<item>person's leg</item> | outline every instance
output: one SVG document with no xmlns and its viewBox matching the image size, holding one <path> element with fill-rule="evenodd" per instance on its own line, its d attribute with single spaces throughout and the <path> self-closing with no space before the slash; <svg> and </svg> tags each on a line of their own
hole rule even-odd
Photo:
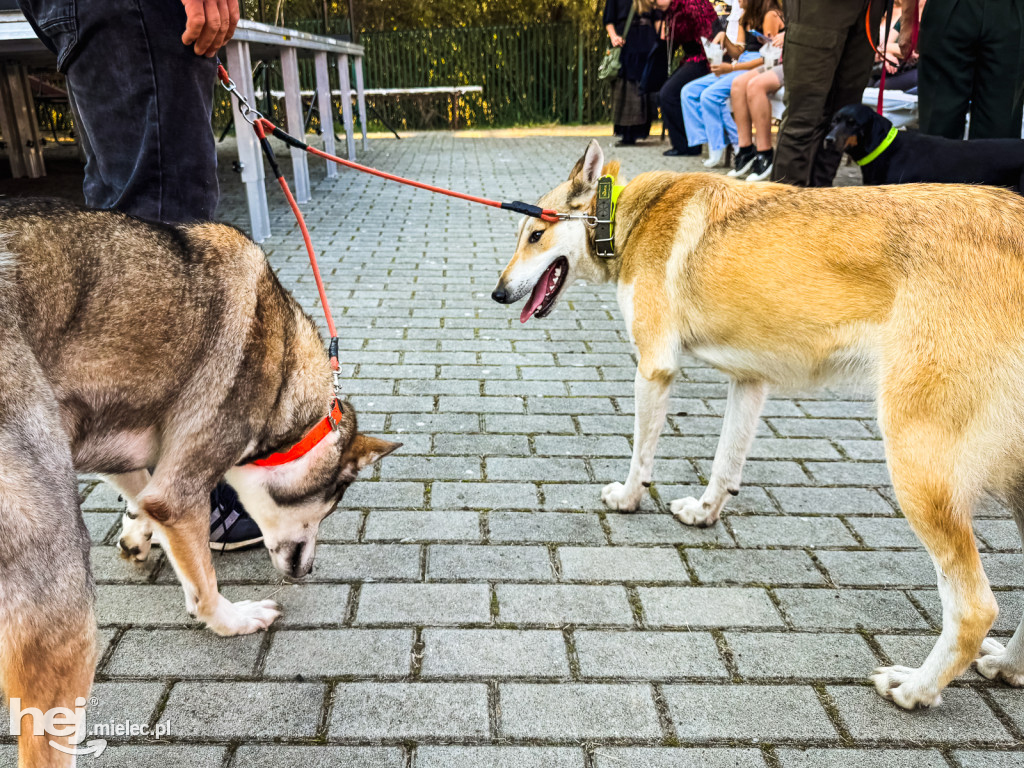
<svg viewBox="0 0 1024 768">
<path fill-rule="evenodd" d="M 919 98 L 919 129 L 921 133 L 955 139 L 963 139 L 967 111 L 970 107 L 978 53 L 977 46 L 982 24 L 981 3 L 965 2 L 958 0 L 929 0 L 925 6 L 919 34 L 918 94 Z M 999 78 L 1009 74 L 1000 73 Z"/>
<path fill-rule="evenodd" d="M 840 56 L 834 76 L 833 85 L 826 101 L 823 119 L 812 135 L 812 145 L 815 149 L 808 181 L 809 186 L 820 187 L 831 187 L 842 157 L 842 148 L 837 146 L 824 146 L 824 138 L 832 117 L 836 111 L 847 105 L 861 103 L 863 96 L 863 90 L 869 78 L 873 59 L 870 49 L 866 51 L 863 38 L 864 20 L 862 15 L 860 21 L 852 26 L 847 32 L 845 40 L 840 50 Z M 871 22 L 877 27 L 877 21 Z"/>
<path fill-rule="evenodd" d="M 756 147 L 758 151 L 772 150 L 772 140 L 771 129 L 772 111 L 770 98 L 781 86 L 779 75 L 780 69 L 776 68 L 758 75 L 747 82 L 746 93 L 746 101 L 749 110 L 751 123 L 755 133 Z"/>
<path fill-rule="evenodd" d="M 682 154 L 691 154 L 683 119 L 681 92 L 684 85 L 697 78 L 707 74 L 707 61 L 691 61 L 681 65 L 661 89 L 659 95 L 662 118 L 666 127 L 673 149 Z"/>
<path fill-rule="evenodd" d="M 730 101 L 734 120 L 737 127 L 738 144 L 740 149 L 753 145 L 753 129 L 747 97 L 749 83 L 760 74 L 755 71 L 749 71 L 738 76 L 732 81 L 730 93 Z"/>
<path fill-rule="evenodd" d="M 971 106 L 970 139 L 997 138 L 1019 138 L 1021 134 L 1022 112 L 1024 105 L 1024 18 L 1024 3 L 1019 0 L 990 0 L 985 5 L 981 39 L 974 80 Z"/>
<path fill-rule="evenodd" d="M 711 85 L 716 78 L 714 74 L 708 74 L 686 84 L 682 89 L 681 96 L 685 132 L 690 147 L 698 146 L 708 141 L 701 104 L 701 95 L 705 89 Z"/>
<path fill-rule="evenodd" d="M 180 0 L 154 0 L 142 4 L 131 0 L 86 1 L 77 3 L 78 44 L 63 63 L 77 108 L 76 116 L 90 140 L 84 189 L 87 205 L 99 208 L 113 208 L 147 219 L 173 223 L 214 218 L 219 193 L 216 172 L 216 152 L 210 120 L 215 76 L 215 60 L 197 56 L 180 41 L 186 17 Z"/>
<path fill-rule="evenodd" d="M 700 99 L 709 150 L 717 151 L 724 150 L 728 142 L 735 144 L 738 140 L 737 127 L 729 107 L 729 100 L 732 82 L 742 73 L 729 73 L 718 78 L 701 93 Z"/>
</svg>

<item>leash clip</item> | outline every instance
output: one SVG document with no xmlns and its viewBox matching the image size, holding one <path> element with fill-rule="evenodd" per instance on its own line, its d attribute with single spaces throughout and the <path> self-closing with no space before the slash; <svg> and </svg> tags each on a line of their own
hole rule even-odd
<svg viewBox="0 0 1024 768">
<path fill-rule="evenodd" d="M 559 221 L 574 220 L 581 220 L 586 226 L 593 227 L 601 223 L 608 223 L 600 221 L 595 215 L 587 214 L 581 214 L 559 213 L 558 216 Z"/>
</svg>

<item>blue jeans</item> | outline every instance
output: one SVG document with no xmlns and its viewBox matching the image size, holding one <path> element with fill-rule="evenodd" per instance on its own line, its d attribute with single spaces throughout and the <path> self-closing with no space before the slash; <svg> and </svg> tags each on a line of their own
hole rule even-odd
<svg viewBox="0 0 1024 768">
<path fill-rule="evenodd" d="M 746 70 L 742 70 L 719 76 L 709 74 L 688 83 L 682 88 L 682 102 L 685 131 L 690 147 L 707 143 L 710 149 L 715 151 L 724 149 L 727 143 L 738 143 L 738 131 L 731 110 L 729 100 L 732 81 Z M 761 57 L 758 53 L 744 51 L 739 58 L 740 63 Z"/>
<path fill-rule="evenodd" d="M 83 189 L 87 206 L 117 210 L 149 220 L 176 223 L 214 218 L 219 195 L 215 142 L 210 121 L 216 69 L 214 60 L 198 56 L 181 42 L 186 19 L 181 0 L 18 0 L 21 7 L 41 40 L 58 56 L 58 68 L 66 74 L 76 120 L 87 157 Z"/>
</svg>

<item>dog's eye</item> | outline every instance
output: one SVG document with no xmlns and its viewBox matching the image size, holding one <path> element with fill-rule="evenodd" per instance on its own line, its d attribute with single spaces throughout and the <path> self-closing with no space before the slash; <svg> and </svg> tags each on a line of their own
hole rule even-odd
<svg viewBox="0 0 1024 768">
<path fill-rule="evenodd" d="M 534 230 L 530 235 L 529 239 L 529 243 L 533 244 L 539 242 L 543 234 L 543 230 Z"/>
</svg>

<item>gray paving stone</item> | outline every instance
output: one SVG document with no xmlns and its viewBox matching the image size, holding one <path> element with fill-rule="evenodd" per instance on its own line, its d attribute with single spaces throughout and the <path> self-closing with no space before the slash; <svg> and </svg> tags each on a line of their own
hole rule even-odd
<svg viewBox="0 0 1024 768">
<path fill-rule="evenodd" d="M 778 750 L 778 755 L 782 768 L 947 768 L 948 764 L 937 750 L 906 749 L 856 749 L 786 748 Z"/>
<path fill-rule="evenodd" d="M 391 456 L 388 461 L 382 463 L 381 477 L 386 480 L 422 480 L 426 481 L 441 480 L 479 480 L 481 476 L 480 460 L 476 457 L 436 456 Z"/>
<path fill-rule="evenodd" d="M 95 612 L 99 626 L 120 624 L 167 625 L 187 625 L 198 626 L 198 622 L 191 622 L 185 610 L 184 598 L 180 587 L 169 585 L 155 585 L 101 584 L 96 587 Z"/>
<path fill-rule="evenodd" d="M 325 693 L 324 685 L 298 682 L 278 683 L 265 681 L 254 683 L 184 682 L 174 685 L 162 717 L 171 723 L 177 736 L 208 739 L 294 737 L 312 737 L 316 732 Z"/>
<path fill-rule="evenodd" d="M 755 748 L 674 748 L 649 747 L 601 747 L 594 750 L 594 768 L 763 768 L 765 764 L 759 750 Z"/>
<path fill-rule="evenodd" d="M 1015 522 L 1011 520 L 1002 520 L 981 519 L 973 521 L 976 534 L 982 538 L 990 549 L 1000 550 L 1020 551 L 1022 546 L 1021 537 Z"/>
<path fill-rule="evenodd" d="M 804 464 L 819 485 L 889 486 L 891 482 L 887 466 L 883 463 L 867 462 L 821 462 L 809 461 Z"/>
<path fill-rule="evenodd" d="M 867 546 L 881 548 L 915 548 L 920 549 L 922 545 L 904 518 L 860 517 L 851 516 L 847 519 Z"/>
<path fill-rule="evenodd" d="M 578 544 L 606 544 L 606 538 L 597 515 L 580 513 L 516 512 L 494 511 L 487 516 L 491 542 L 560 542 Z"/>
<path fill-rule="evenodd" d="M 618 678 L 628 680 L 666 680 L 682 678 L 720 678 L 728 676 L 713 638 L 709 633 L 697 632 L 601 631 L 582 630 L 575 633 L 575 644 L 582 678 Z"/>
<path fill-rule="evenodd" d="M 120 520 L 121 516 L 119 513 L 95 512 L 83 512 L 83 518 L 91 539 L 95 543 L 102 542 L 106 536 Z"/>
<path fill-rule="evenodd" d="M 251 675 L 254 670 L 263 637 L 253 635 L 231 638 L 219 637 L 207 630 L 178 630 L 170 629 L 156 630 L 132 629 L 124 634 L 104 672 L 113 676 L 156 677 L 169 676 L 187 678 L 211 676 L 222 677 Z"/>
<path fill-rule="evenodd" d="M 434 545 L 428 548 L 427 577 L 429 581 L 489 581 L 493 580 L 514 581 L 553 581 L 555 577 L 548 550 L 540 546 L 514 546 Z"/>
<path fill-rule="evenodd" d="M 397 678 L 406 676 L 410 670 L 414 634 L 407 629 L 372 630 L 363 629 L 324 629 L 324 630 L 278 631 L 274 633 L 273 640 L 264 665 L 264 674 L 271 677 L 299 676 L 303 678 L 352 676 L 356 677 Z"/>
<path fill-rule="evenodd" d="M 729 515 L 728 524 L 740 545 L 746 547 L 796 546 L 815 548 L 825 546 L 857 546 L 857 542 L 840 520 L 828 517 L 756 516 Z"/>
<path fill-rule="evenodd" d="M 654 548 L 628 547 L 559 547 L 558 552 L 563 580 L 573 582 L 691 582 L 690 578 L 676 549 L 663 547 Z"/>
<path fill-rule="evenodd" d="M 622 436 L 555 436 L 539 435 L 534 439 L 537 454 L 543 456 L 595 457 L 596 456 L 630 456 L 631 450 L 628 440 Z"/>
<path fill-rule="evenodd" d="M 877 407 L 873 401 L 843 401 L 813 400 L 801 400 L 800 405 L 810 416 L 821 418 L 842 418 L 875 419 L 877 415 Z"/>
<path fill-rule="evenodd" d="M 231 601 L 273 599 L 280 605 L 283 613 L 275 622 L 274 627 L 337 624 L 344 622 L 350 589 L 349 585 L 319 584 L 291 584 L 286 582 L 276 585 L 227 586 L 221 591 L 224 596 Z M 180 600 L 180 588 L 176 588 Z"/>
<path fill-rule="evenodd" d="M 527 456 L 530 452 L 528 438 L 524 435 L 451 434 L 438 434 L 433 436 L 434 453 L 440 455 L 492 456 Z"/>
<path fill-rule="evenodd" d="M 616 738 L 647 739 L 660 737 L 661 732 L 651 687 L 647 685 L 623 684 L 531 684 L 509 683 L 500 685 L 501 719 L 501 733 L 511 738 L 555 739 L 561 741 L 594 738 Z"/>
<path fill-rule="evenodd" d="M 462 483 L 436 482 L 432 484 L 431 497 L 431 507 L 435 509 L 530 509 L 536 507 L 538 502 L 536 486 L 523 483 Z"/>
<path fill-rule="evenodd" d="M 884 444 L 881 440 L 875 439 L 873 440 L 836 440 L 835 442 L 844 453 L 851 459 L 859 461 L 886 461 Z"/>
<path fill-rule="evenodd" d="M 861 422 L 854 420 L 806 418 L 776 418 L 769 418 L 771 424 L 779 433 L 788 437 L 863 438 L 871 437 L 871 433 Z"/>
<path fill-rule="evenodd" d="M 1021 693 L 1019 689 L 998 688 L 990 692 L 991 697 L 998 706 L 1010 719 L 1018 731 L 1021 731 L 1024 726 L 1024 701 L 1022 701 Z"/>
<path fill-rule="evenodd" d="M 770 739 L 774 741 L 809 740 L 831 741 L 839 738 L 811 686 L 781 685 L 777 686 L 745 685 L 666 685 L 664 691 L 670 715 L 681 740 L 697 742 L 721 740 L 755 740 Z"/>
<path fill-rule="evenodd" d="M 414 768 L 584 768 L 584 753 L 582 749 L 570 747 L 493 746 L 477 747 L 455 746 L 422 746 L 417 749 Z"/>
<path fill-rule="evenodd" d="M 992 587 L 1024 587 L 1024 558 L 1019 551 L 1015 553 L 981 553 L 981 561 Z"/>
<path fill-rule="evenodd" d="M 716 628 L 726 626 L 781 627 L 784 623 L 764 589 L 755 588 L 720 587 L 642 587 L 638 590 L 644 613 L 645 623 L 651 627 L 703 627 Z"/>
<path fill-rule="evenodd" d="M 369 512 L 364 537 L 365 541 L 479 541 L 481 537 L 479 514 L 475 512 L 450 510 L 442 511 L 406 511 L 377 510 Z"/>
<path fill-rule="evenodd" d="M 205 768 L 222 764 L 227 749 L 222 746 L 207 746 L 179 744 L 156 746 L 145 746 L 122 744 L 108 744 L 100 758 L 104 768 L 160 768 L 172 764 L 178 768 Z M 12 748 L 12 761 L 6 762 L 4 748 L 0 746 L 0 764 L 14 766 L 17 762 Z"/>
<path fill-rule="evenodd" d="M 855 740 L 908 741 L 922 743 L 938 743 L 961 744 L 965 741 L 964 723 L 970 723 L 970 741 L 977 743 L 1011 743 L 1015 741 L 975 691 L 965 688 L 947 688 L 943 693 L 942 706 L 923 711 L 907 712 L 884 700 L 870 687 L 828 686 L 827 693 L 834 702 L 843 723 Z"/>
<path fill-rule="evenodd" d="M 856 634 L 826 634 L 796 633 L 726 632 L 725 637 L 740 675 L 748 679 L 806 679 L 817 680 L 866 678 L 879 662 L 864 639 Z"/>
<path fill-rule="evenodd" d="M 791 584 L 798 583 L 817 584 L 824 583 L 824 579 L 805 552 L 797 550 L 724 550 L 697 549 L 687 552 L 687 558 L 701 583 L 764 584 Z"/>
<path fill-rule="evenodd" d="M 605 518 L 610 529 L 613 544 L 681 544 L 693 546 L 708 546 L 729 547 L 734 546 L 732 539 L 724 526 L 720 524 L 706 528 L 687 526 L 670 515 L 662 513 L 654 514 L 607 513 Z"/>
<path fill-rule="evenodd" d="M 844 585 L 928 585 L 936 581 L 935 568 L 926 552 L 881 552 L 823 551 L 818 553 L 818 559 L 826 568 L 835 584 Z"/>
<path fill-rule="evenodd" d="M 359 529 L 363 519 L 363 513 L 355 510 L 343 510 L 339 509 L 321 522 L 317 537 L 319 542 L 329 542 L 342 541 L 349 542 L 358 540 Z"/>
<path fill-rule="evenodd" d="M 540 486 L 544 501 L 540 509 L 555 511 L 589 512 L 606 511 L 606 507 L 600 499 L 600 494 L 604 483 L 586 483 L 546 483 Z M 651 513 L 656 511 L 656 506 L 650 495 L 646 493 L 641 497 L 640 508 L 641 512 Z"/>
<path fill-rule="evenodd" d="M 853 488 L 772 488 L 772 493 L 778 500 L 785 513 L 797 515 L 845 515 L 849 514 L 862 515 L 894 516 L 896 511 L 872 490 Z"/>
<path fill-rule="evenodd" d="M 775 591 L 783 611 L 796 627 L 830 629 L 854 629 L 860 627 L 875 630 L 904 629 L 927 629 L 929 625 L 903 593 L 896 590 L 885 590 L 779 589 Z"/>
<path fill-rule="evenodd" d="M 567 678 L 569 674 L 568 658 L 562 633 L 554 630 L 448 629 L 428 629 L 423 632 L 424 649 L 421 675 L 424 679 L 439 678 L 455 679 L 484 677 L 500 679 L 509 678 Z"/>
<path fill-rule="evenodd" d="M 339 765 L 348 768 L 404 768 L 404 757 L 401 749 L 397 747 L 352 747 L 318 746 L 242 745 L 236 752 L 231 764 L 233 768 L 265 768 L 269 766 L 307 766 L 311 768 L 334 768 Z"/>
<path fill-rule="evenodd" d="M 523 482 L 548 481 L 577 481 L 587 479 L 586 465 L 582 460 L 562 458 L 490 458 L 485 462 L 488 480 L 511 480 Z"/>
<path fill-rule="evenodd" d="M 931 635 L 876 635 L 875 639 L 889 659 L 892 664 L 916 667 L 921 665 L 938 640 L 938 633 Z"/>
<path fill-rule="evenodd" d="M 1024 613 L 1024 591 L 1018 590 L 1009 591 L 999 590 L 994 592 L 1000 611 L 992 629 L 996 634 L 1012 634 L 1016 629 Z M 941 627 L 941 602 L 936 590 L 914 590 L 911 594 L 921 605 L 936 627 Z"/>
<path fill-rule="evenodd" d="M 749 460 L 744 464 L 743 473 L 743 482 L 747 485 L 780 486 L 809 485 L 814 484 L 808 477 L 798 462 L 784 460 Z M 696 461 L 704 478 L 710 477 L 712 462 L 706 459 Z"/>
<path fill-rule="evenodd" d="M 120 500 L 118 491 L 105 482 L 100 482 L 94 486 L 81 505 L 82 511 L 108 511 L 120 513 L 125 509 L 124 501 Z"/>
<path fill-rule="evenodd" d="M 388 739 L 457 738 L 484 738 L 489 732 L 486 684 L 478 683 L 341 683 L 334 689 L 334 700 L 329 727 L 329 737 L 337 739 L 372 740 Z"/>
<path fill-rule="evenodd" d="M 364 507 L 393 508 L 413 508 L 422 506 L 424 499 L 424 483 L 400 482 L 373 482 L 362 481 L 354 483 L 346 492 L 342 503 L 346 508 Z"/>
<path fill-rule="evenodd" d="M 776 506 L 763 488 L 750 485 L 743 485 L 740 490 L 739 496 L 728 499 L 724 514 L 728 515 L 732 513 L 753 514 L 777 514 Z M 658 490 L 661 497 L 667 506 L 671 500 L 686 497 L 700 498 L 705 490 L 703 485 L 672 486 L 658 486 Z"/>
<path fill-rule="evenodd" d="M 317 547 L 314 569 L 314 578 L 352 581 L 375 580 L 418 580 L 420 575 L 420 546 L 412 544 L 354 544 L 350 545 L 329 545 Z"/>
<path fill-rule="evenodd" d="M 957 750 L 952 753 L 961 768 L 1018 768 L 1024 761 L 1024 751 L 981 751 Z"/>
<path fill-rule="evenodd" d="M 522 625 L 548 625 L 563 626 L 568 624 L 583 625 L 633 626 L 633 618 L 625 589 L 621 586 L 565 585 L 536 585 L 500 584 L 496 587 L 499 609 L 498 622 Z"/>
<path fill-rule="evenodd" d="M 356 624 L 387 625 L 444 625 L 487 622 L 490 618 L 490 593 L 486 584 L 365 584 L 362 588 L 356 615 Z"/>
</svg>

